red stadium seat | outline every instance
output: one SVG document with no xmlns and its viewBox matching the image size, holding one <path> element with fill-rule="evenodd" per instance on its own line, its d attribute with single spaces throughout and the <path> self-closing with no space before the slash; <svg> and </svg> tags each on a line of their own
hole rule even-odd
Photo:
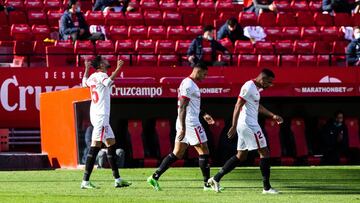
<svg viewBox="0 0 360 203">
<path fill-rule="evenodd" d="M 8 19 L 9 19 L 9 23 L 10 25 L 15 24 L 27 24 L 27 17 L 24 12 L 20 11 L 11 11 L 13 12 L 9 12 Z"/>
<path fill-rule="evenodd" d="M 53 45 L 53 43 L 49 43 L 43 42 L 42 40 L 40 41 L 34 41 L 33 52 L 36 55 L 30 58 L 31 64 L 31 65 L 35 64 L 39 64 L 41 66 L 46 66 L 46 52 L 45 47 Z"/>
<path fill-rule="evenodd" d="M 188 26 L 187 25 L 186 30 L 187 39 L 193 39 L 197 37 L 198 36 L 203 34 L 203 27 L 201 26 Z"/>
<path fill-rule="evenodd" d="M 298 58 L 298 67 L 304 67 L 302 66 L 309 67 L 315 67 L 317 64 L 317 59 L 315 55 L 299 55 Z"/>
<path fill-rule="evenodd" d="M 0 26 L 0 41 L 10 41 L 11 39 L 10 31 L 10 27 L 8 26 Z"/>
<path fill-rule="evenodd" d="M 272 41 L 276 41 L 277 40 L 282 39 L 282 28 L 278 27 L 266 27 L 264 28 L 264 32 L 265 32 L 267 36 L 266 35 L 266 40 Z"/>
<path fill-rule="evenodd" d="M 332 53 L 335 54 L 345 54 L 346 52 L 346 48 L 349 42 L 345 41 L 335 41 L 333 44 Z"/>
<path fill-rule="evenodd" d="M 293 45 L 294 45 L 292 41 L 288 40 L 283 40 L 285 41 L 279 41 L 274 44 L 275 50 L 277 54 L 289 54 L 293 53 Z"/>
<path fill-rule="evenodd" d="M 303 27 L 301 31 L 301 39 L 303 40 L 307 40 L 314 41 L 318 40 L 320 36 L 319 37 L 319 33 L 320 35 L 318 27 L 313 26 L 311 27 Z"/>
<path fill-rule="evenodd" d="M 330 64 L 330 56 L 328 55 L 318 55 L 317 58 L 317 66 L 329 66 Z"/>
<path fill-rule="evenodd" d="M 143 25 L 140 25 L 136 26 L 129 26 L 129 38 L 134 39 L 132 40 L 141 39 L 146 39 L 148 34 L 148 28 Z"/>
<path fill-rule="evenodd" d="M 97 55 L 98 54 L 114 54 L 115 50 L 115 47 L 113 42 L 109 40 L 104 41 L 102 40 L 97 40 L 95 46 Z"/>
<path fill-rule="evenodd" d="M 154 67 L 157 66 L 157 57 L 154 55 L 138 55 L 137 57 L 137 61 L 136 65 L 141 66 L 150 66 Z"/>
<path fill-rule="evenodd" d="M 257 66 L 260 67 L 273 67 L 277 65 L 277 59 L 275 55 L 259 55 L 258 58 L 258 62 Z"/>
<path fill-rule="evenodd" d="M 313 16 L 312 12 L 297 12 L 296 16 L 297 18 L 297 22 L 298 26 L 314 26 L 314 20 L 312 20 L 312 16 Z"/>
<path fill-rule="evenodd" d="M 352 20 L 353 26 L 358 26 L 358 22 L 360 22 L 360 13 L 356 13 L 352 14 Z"/>
<path fill-rule="evenodd" d="M 47 67 L 52 67 L 50 68 L 57 67 L 66 67 L 73 66 L 75 59 L 73 43 L 70 41 L 56 41 L 54 46 L 49 46 L 45 48 L 46 52 L 46 57 Z M 63 53 L 65 55 L 58 55 L 59 53 Z"/>
<path fill-rule="evenodd" d="M 340 40 L 340 35 L 339 28 L 335 27 L 336 26 L 327 27 L 323 26 L 325 27 L 321 27 L 320 30 L 321 39 L 325 41 L 335 41 Z"/>
<path fill-rule="evenodd" d="M 223 62 L 224 62 L 231 65 L 235 65 L 237 64 L 237 60 L 238 56 L 236 55 L 220 54 L 218 56 L 218 61 Z"/>
<path fill-rule="evenodd" d="M 50 37 L 50 28 L 46 25 L 33 25 L 32 28 L 32 32 L 34 36 L 35 40 L 43 40 L 49 37 Z"/>
<path fill-rule="evenodd" d="M 197 10 L 196 3 L 195 5 L 194 1 L 190 0 L 179 0 L 178 3 L 178 10 L 181 12 L 191 12 L 195 10 Z"/>
<path fill-rule="evenodd" d="M 56 11 L 61 10 L 62 7 L 63 9 L 63 4 L 61 0 L 44 0 L 44 10 L 47 11 L 51 10 Z"/>
<path fill-rule="evenodd" d="M 242 66 L 255 67 L 257 66 L 257 62 L 258 58 L 256 55 L 239 55 L 238 58 L 238 66 L 240 67 Z"/>
<path fill-rule="evenodd" d="M 308 11 L 309 9 L 308 4 L 306 0 L 293 0 L 291 4 L 291 10 L 294 11 Z"/>
<path fill-rule="evenodd" d="M 178 63 L 179 65 L 179 60 L 178 56 L 173 54 L 171 55 L 167 54 L 169 55 L 159 55 L 158 58 L 158 66 L 167 66 L 172 67 L 177 65 Z"/>
<path fill-rule="evenodd" d="M 73 50 L 74 49 L 74 48 L 73 44 L 71 40 L 57 40 L 54 45 L 55 47 L 59 47 L 71 49 Z M 72 50 L 72 52 L 73 54 L 74 52 Z"/>
<path fill-rule="evenodd" d="M 13 54 L 17 55 L 26 54 L 32 54 L 33 50 L 33 43 L 32 41 L 28 41 L 16 40 L 14 44 Z"/>
<path fill-rule="evenodd" d="M 47 15 L 41 11 L 28 11 L 28 23 L 31 25 L 46 25 L 47 23 Z"/>
<path fill-rule="evenodd" d="M 128 37 L 128 27 L 126 26 L 111 26 L 109 31 L 110 37 L 113 40 L 118 40 L 127 39 Z"/>
<path fill-rule="evenodd" d="M 257 42 L 255 45 L 255 47 L 256 53 L 263 54 L 273 54 L 274 52 L 273 46 L 271 42 Z"/>
<path fill-rule="evenodd" d="M 278 66 L 285 67 L 297 67 L 297 63 L 298 59 L 296 55 L 280 55 L 282 56 L 278 56 Z"/>
<path fill-rule="evenodd" d="M 344 120 L 348 129 L 348 133 L 349 147 L 351 149 L 360 149 L 359 131 L 359 123 L 357 118 L 348 118 Z"/>
<path fill-rule="evenodd" d="M 301 54 L 308 54 L 313 52 L 313 42 L 309 41 L 307 41 L 297 40 L 296 42 L 295 40 L 294 47 L 294 53 Z"/>
<path fill-rule="evenodd" d="M 155 51 L 155 42 L 152 40 L 137 40 L 135 46 L 135 51 L 140 54 L 153 54 Z"/>
<path fill-rule="evenodd" d="M 283 39 L 292 40 L 296 40 L 300 39 L 301 33 L 301 31 L 299 27 L 284 27 L 283 30 Z"/>
<path fill-rule="evenodd" d="M 316 13 L 314 15 L 314 21 L 317 26 L 332 26 L 333 24 L 333 18 L 330 14 Z"/>
<path fill-rule="evenodd" d="M 327 54 L 331 53 L 332 49 L 332 43 L 331 43 L 327 41 L 316 41 L 314 44 L 314 49 L 313 53 L 320 54 Z"/>
<path fill-rule="evenodd" d="M 177 11 L 177 2 L 174 0 L 161 0 L 159 3 L 159 7 L 163 12 L 166 11 Z"/>
<path fill-rule="evenodd" d="M 118 57 L 116 55 L 112 54 L 104 54 L 100 56 L 102 57 L 102 58 L 108 61 L 111 67 L 116 67 L 117 65 L 117 61 Z"/>
<path fill-rule="evenodd" d="M 180 0 L 178 3 L 178 11 L 181 13 L 182 17 L 182 21 L 184 26 L 195 25 L 199 25 L 200 23 L 200 16 L 195 4 L 192 0 Z"/>
<path fill-rule="evenodd" d="M 19 11 L 23 11 L 27 10 L 25 8 L 24 1 L 20 0 L 12 0 L 10 1 L 6 1 L 6 6 L 11 6 L 15 8 L 15 9 Z"/>
<path fill-rule="evenodd" d="M 241 54 L 250 54 L 255 53 L 254 47 L 252 43 L 249 41 L 241 41 L 239 40 L 235 42 L 235 46 L 234 53 Z"/>
<path fill-rule="evenodd" d="M 104 19 L 103 12 L 101 11 L 87 11 L 85 15 L 86 20 L 89 25 L 104 25 Z"/>
<path fill-rule="evenodd" d="M 182 18 L 180 13 L 176 12 L 169 11 L 165 11 L 163 14 L 163 25 L 167 26 L 174 25 L 181 25 L 182 23 Z"/>
<path fill-rule="evenodd" d="M 213 146 L 215 147 L 215 151 L 218 151 L 219 147 L 220 138 L 222 134 L 222 132 L 225 127 L 225 123 L 224 119 L 215 119 L 215 124 L 210 126 L 209 127 L 210 133 L 211 131 Z"/>
<path fill-rule="evenodd" d="M 178 40 L 176 41 L 175 52 L 178 54 L 182 54 L 182 55 L 186 54 L 189 47 L 192 41 L 190 40 Z"/>
<path fill-rule="evenodd" d="M 309 4 L 309 9 L 314 12 L 321 12 L 322 10 L 322 2 L 320 1 L 311 1 Z"/>
<path fill-rule="evenodd" d="M 270 12 L 262 12 L 261 14 L 260 12 L 258 19 L 258 23 L 260 26 L 267 27 L 271 27 L 275 26 L 276 22 L 276 15 L 274 13 Z"/>
<path fill-rule="evenodd" d="M 257 17 L 256 13 L 252 12 L 240 12 L 239 15 L 239 22 L 242 26 L 246 27 L 245 26 L 257 25 Z"/>
<path fill-rule="evenodd" d="M 145 11 L 144 14 L 144 20 L 146 25 L 149 26 L 157 26 L 162 25 L 163 20 L 162 13 L 159 11 Z"/>
<path fill-rule="evenodd" d="M 49 26 L 52 28 L 57 29 L 59 26 L 59 21 L 63 13 L 60 11 L 51 11 L 51 10 L 47 12 L 47 17 Z"/>
<path fill-rule="evenodd" d="M 82 41 L 78 40 L 75 42 L 74 49 L 74 53 L 79 54 L 94 54 L 94 47 L 91 41 L 90 40 Z"/>
<path fill-rule="evenodd" d="M 118 12 L 107 12 L 104 17 L 105 19 L 105 24 L 108 26 L 122 25 L 126 25 L 126 19 L 124 15 L 122 14 L 124 13 Z"/>
<path fill-rule="evenodd" d="M 148 29 L 148 38 L 154 40 L 162 39 L 166 39 L 167 37 L 167 28 L 163 26 L 150 26 Z"/>
<path fill-rule="evenodd" d="M 277 26 L 283 27 L 288 26 L 297 26 L 296 15 L 297 14 L 293 13 L 289 12 L 290 13 L 278 13 L 276 18 L 276 22 Z"/>
<path fill-rule="evenodd" d="M 32 38 L 32 33 L 30 28 L 29 25 L 25 24 L 13 24 L 11 27 L 11 36 L 16 40 L 27 40 L 27 41 Z"/>
<path fill-rule="evenodd" d="M 185 30 L 183 26 L 169 26 L 167 32 L 167 39 L 176 40 L 183 39 L 187 39 Z"/>
<path fill-rule="evenodd" d="M 214 1 L 210 0 L 198 0 L 197 3 L 197 7 L 200 12 L 215 12 L 215 6 Z"/>
<path fill-rule="evenodd" d="M 225 47 L 226 47 L 229 52 L 232 53 L 233 53 L 234 49 L 233 43 L 227 38 L 225 38 L 218 41 L 219 43 L 220 41 L 220 45 L 221 44 Z"/>
<path fill-rule="evenodd" d="M 141 12 L 127 12 L 126 15 L 126 22 L 128 26 L 143 25 L 144 25 L 144 20 L 143 16 Z"/>
<path fill-rule="evenodd" d="M 120 60 L 124 61 L 124 65 L 129 66 L 133 64 L 136 64 L 136 56 L 128 54 L 122 54 L 124 55 L 119 55 L 118 58 L 118 60 Z"/>
<path fill-rule="evenodd" d="M 158 54 L 174 54 L 175 52 L 175 41 L 171 40 L 157 40 L 156 42 L 155 53 Z"/>
<path fill-rule="evenodd" d="M 280 0 L 272 2 L 274 3 L 276 7 L 279 12 L 289 12 L 290 10 L 290 2 L 287 0 Z"/>
<path fill-rule="evenodd" d="M 170 120 L 161 119 L 157 119 L 156 122 L 155 126 L 156 134 L 158 135 L 159 147 L 160 153 L 160 157 L 163 158 L 167 156 L 172 150 L 170 138 L 171 130 Z"/>
<path fill-rule="evenodd" d="M 334 16 L 334 25 L 339 27 L 342 26 L 352 26 L 352 20 L 351 15 L 350 15 L 346 13 L 335 13 Z"/>
<path fill-rule="evenodd" d="M 212 25 L 214 21 L 214 20 L 218 18 L 218 14 L 217 16 L 216 12 L 207 12 L 205 11 L 200 14 L 200 24 L 204 26 L 207 25 Z M 196 25 L 194 24 L 198 25 L 199 24 L 193 23 L 192 24 Z"/>
<path fill-rule="evenodd" d="M 231 0 L 227 1 L 216 1 L 215 5 L 215 9 L 217 13 L 220 13 L 225 12 L 223 13 L 231 12 L 235 12 L 235 8 Z"/>
<path fill-rule="evenodd" d="M 230 18 L 236 18 L 237 14 L 236 12 L 221 12 L 219 15 L 218 19 L 217 20 L 216 19 L 217 23 L 215 27 L 217 28 L 221 28 L 219 27 L 221 26 Z"/>
<path fill-rule="evenodd" d="M 4 13 L 6 12 L 0 12 L 0 26 L 7 26 L 8 24 L 8 19 L 6 14 Z"/>
<path fill-rule="evenodd" d="M 43 1 L 41 0 L 26 0 L 25 3 L 25 9 L 28 11 L 42 11 L 44 7 Z"/>
<path fill-rule="evenodd" d="M 159 6 L 158 1 L 152 0 L 141 0 L 140 3 L 141 11 L 143 12 L 150 11 L 159 10 Z"/>
</svg>

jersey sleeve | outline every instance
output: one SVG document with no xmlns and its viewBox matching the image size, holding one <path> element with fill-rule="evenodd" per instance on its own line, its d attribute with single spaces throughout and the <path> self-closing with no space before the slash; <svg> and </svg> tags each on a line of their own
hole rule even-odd
<svg viewBox="0 0 360 203">
<path fill-rule="evenodd" d="M 110 87 L 111 86 L 113 82 L 107 75 L 108 74 L 102 74 L 99 79 L 99 80 L 101 83 L 102 84 L 107 87 Z"/>
<path fill-rule="evenodd" d="M 240 91 L 240 93 L 238 97 L 246 101 L 248 101 L 250 99 L 251 95 L 250 83 L 245 83 L 242 87 Z"/>
<path fill-rule="evenodd" d="M 184 81 L 181 85 L 179 89 L 180 94 L 179 96 L 183 98 L 190 99 L 191 95 L 193 92 L 192 88 L 190 83 L 186 81 Z"/>
</svg>

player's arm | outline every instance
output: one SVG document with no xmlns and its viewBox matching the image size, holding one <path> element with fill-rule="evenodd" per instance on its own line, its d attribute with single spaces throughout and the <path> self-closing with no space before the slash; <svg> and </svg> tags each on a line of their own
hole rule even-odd
<svg viewBox="0 0 360 203">
<path fill-rule="evenodd" d="M 91 62 L 89 61 L 85 61 L 85 70 L 84 75 L 82 81 L 82 86 L 84 87 L 88 87 L 86 83 L 87 80 L 89 76 L 89 72 L 91 64 Z"/>
<path fill-rule="evenodd" d="M 242 109 L 246 102 L 246 100 L 241 97 L 238 97 L 238 99 L 235 105 L 234 111 L 233 112 L 232 125 L 227 134 L 229 139 L 233 138 L 236 133 L 237 123 L 240 113 L 241 109 Z"/>
<path fill-rule="evenodd" d="M 259 108 L 259 113 L 265 115 L 267 117 L 271 118 L 277 122 L 279 124 L 283 123 L 283 118 L 280 116 L 275 114 L 268 110 L 262 105 L 260 103 Z"/>
<path fill-rule="evenodd" d="M 122 60 L 118 60 L 117 65 L 117 66 L 114 72 L 112 72 L 111 76 L 109 78 L 105 78 L 102 83 L 103 83 L 103 85 L 107 86 L 111 86 L 113 82 L 113 81 L 117 76 L 119 74 L 122 67 L 124 63 Z"/>
<path fill-rule="evenodd" d="M 210 114 L 206 113 L 205 111 L 201 110 L 200 112 L 200 116 L 203 117 L 206 122 L 210 125 L 211 125 L 215 124 L 215 121 Z"/>
<path fill-rule="evenodd" d="M 186 109 L 189 103 L 190 99 L 184 96 L 183 96 L 179 98 L 180 102 L 179 111 L 179 118 L 181 130 L 178 136 L 178 140 L 181 141 L 185 137 L 186 127 L 185 121 L 186 117 Z"/>
</svg>

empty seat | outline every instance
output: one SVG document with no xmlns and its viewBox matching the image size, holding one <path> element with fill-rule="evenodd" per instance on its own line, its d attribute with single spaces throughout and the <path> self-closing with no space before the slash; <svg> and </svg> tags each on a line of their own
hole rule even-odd
<svg viewBox="0 0 360 203">
<path fill-rule="evenodd" d="M 96 44 L 95 46 L 97 55 L 98 54 L 114 54 L 115 50 L 115 47 L 113 42 L 109 40 L 104 41 L 102 40 L 98 40 L 97 42 L 96 40 Z"/>
<path fill-rule="evenodd" d="M 298 57 L 295 55 L 280 55 L 282 56 L 278 56 L 278 66 L 285 67 L 297 67 Z"/>
<path fill-rule="evenodd" d="M 301 39 L 306 40 L 315 41 L 319 39 L 320 38 L 319 34 L 319 30 L 318 27 L 314 26 L 310 26 L 312 27 L 303 27 L 301 30 Z"/>
<path fill-rule="evenodd" d="M 314 43 L 314 48 L 313 52 L 317 54 L 327 54 L 331 53 L 332 49 L 332 43 L 331 43 L 327 41 L 317 41 L 315 42 Z"/>
<path fill-rule="evenodd" d="M 143 25 L 144 25 L 144 20 L 143 16 L 141 12 L 127 12 L 126 15 L 126 23 L 128 26 Z"/>
<path fill-rule="evenodd" d="M 333 44 L 332 53 L 335 54 L 345 54 L 346 52 L 346 48 L 349 43 L 350 42 L 344 41 L 335 41 Z"/>
<path fill-rule="evenodd" d="M 320 1 L 310 1 L 309 5 L 309 9 L 314 12 L 321 12 L 322 10 L 322 2 Z"/>
<path fill-rule="evenodd" d="M 28 23 L 31 25 L 37 24 L 38 25 L 43 25 L 47 24 L 47 15 L 41 11 L 28 11 Z"/>
<path fill-rule="evenodd" d="M 182 39 L 186 39 L 186 34 L 185 30 L 183 26 L 169 26 L 167 32 L 167 39 L 176 40 Z"/>
<path fill-rule="evenodd" d="M 293 0 L 291 4 L 290 7 L 291 5 L 291 10 L 296 11 L 308 11 L 309 9 L 308 4 L 306 0 L 294 0 L 294 2 Z"/>
<path fill-rule="evenodd" d="M 153 54 L 155 51 L 155 42 L 152 40 L 137 40 L 135 44 L 135 51 L 136 51 L 140 54 Z"/>
<path fill-rule="evenodd" d="M 157 66 L 157 57 L 154 55 L 139 55 L 138 54 L 137 59 L 136 65 L 139 66 L 150 66 L 154 67 Z"/>
<path fill-rule="evenodd" d="M 141 11 L 144 12 L 158 10 L 159 8 L 159 6 L 158 1 L 150 0 L 144 0 L 140 1 L 140 3 Z"/>
<path fill-rule="evenodd" d="M 201 12 L 200 17 L 200 24 L 204 26 L 207 25 L 211 25 L 215 22 L 213 21 L 218 18 L 218 14 L 215 12 L 209 12 L 203 11 L 205 12 Z M 191 24 L 197 25 L 198 25 L 198 24 L 194 22 L 194 23 Z"/>
<path fill-rule="evenodd" d="M 171 40 L 158 40 L 157 42 L 156 40 L 156 44 L 155 53 L 158 54 L 171 54 L 175 53 L 175 41 Z"/>
<path fill-rule="evenodd" d="M 214 1 L 202 0 L 198 0 L 197 3 L 197 7 L 200 12 L 215 12 L 215 6 Z"/>
<path fill-rule="evenodd" d="M 254 53 L 254 47 L 252 43 L 248 41 L 239 41 L 239 40 L 235 42 L 235 46 L 234 53 L 246 54 L 250 54 Z"/>
<path fill-rule="evenodd" d="M 318 55 L 317 58 L 317 66 L 329 66 L 331 65 L 330 56 L 328 55 Z"/>
<path fill-rule="evenodd" d="M 264 27 L 268 26 L 270 27 L 275 26 L 276 22 L 276 15 L 274 13 L 270 12 L 262 12 L 261 14 L 260 12 L 258 19 L 258 23 L 259 25 Z"/>
<path fill-rule="evenodd" d="M 273 46 L 271 42 L 257 42 L 255 45 L 255 47 L 256 53 L 263 54 L 273 54 L 274 52 Z"/>
<path fill-rule="evenodd" d="M 43 2 L 42 0 L 26 0 L 25 3 L 25 9 L 28 11 L 42 11 L 44 7 Z"/>
<path fill-rule="evenodd" d="M 239 15 L 239 22 L 242 26 L 246 26 L 257 25 L 257 17 L 256 13 L 252 12 L 240 12 Z"/>
<path fill-rule="evenodd" d="M 79 67 L 84 65 L 84 61 L 86 60 L 90 60 L 94 57 L 95 51 L 94 46 L 91 41 L 82 41 L 78 40 L 75 42 L 74 49 L 74 53 L 78 54 L 77 55 L 77 66 Z"/>
<path fill-rule="evenodd" d="M 127 39 L 128 37 L 128 27 L 126 26 L 110 26 L 109 33 L 111 39 L 114 40 L 118 40 Z"/>
<path fill-rule="evenodd" d="M 277 65 L 277 59 L 275 55 L 259 55 L 258 58 L 258 62 L 257 66 L 260 67 L 273 67 Z"/>
<path fill-rule="evenodd" d="M 190 40 L 178 40 L 177 39 L 176 44 L 175 50 L 177 54 L 181 54 L 184 55 L 186 54 L 189 47 L 192 41 Z"/>
<path fill-rule="evenodd" d="M 360 13 L 356 13 L 352 14 L 352 20 L 353 26 L 358 26 L 358 22 L 360 22 Z"/>
<path fill-rule="evenodd" d="M 52 10 L 56 11 L 63 7 L 63 4 L 61 0 L 44 0 L 44 10 L 47 11 Z"/>
<path fill-rule="evenodd" d="M 141 39 L 146 39 L 147 37 L 148 31 L 147 27 L 146 27 L 142 25 L 137 25 L 139 26 L 129 26 L 129 38 L 134 39 L 132 40 Z"/>
<path fill-rule="evenodd" d="M 297 12 L 296 16 L 297 18 L 297 22 L 298 26 L 313 26 L 314 24 L 314 20 L 312 18 L 313 15 L 312 12 Z"/>
<path fill-rule="evenodd" d="M 238 56 L 238 66 L 241 67 L 241 66 L 256 67 L 257 65 L 258 57 L 255 55 L 244 55 L 242 54 Z"/>
<path fill-rule="evenodd" d="M 147 11 L 145 12 L 144 13 L 144 21 L 147 26 L 155 26 L 162 25 L 163 20 L 162 13 L 159 11 Z"/>
<path fill-rule="evenodd" d="M 287 12 L 285 13 L 278 13 L 276 18 L 276 22 L 277 26 L 282 26 L 280 27 L 289 26 L 297 26 L 296 15 L 296 14 L 291 12 Z"/>
<path fill-rule="evenodd" d="M 289 12 L 290 10 L 290 2 L 287 0 L 280 0 L 272 2 L 274 3 L 278 11 L 283 12 Z"/>
<path fill-rule="evenodd" d="M 19 11 L 23 11 L 27 10 L 25 8 L 24 1 L 20 0 L 12 0 L 10 1 L 6 1 L 6 6 L 11 6 L 15 8 L 15 9 Z"/>
<path fill-rule="evenodd" d="M 215 26 L 216 28 L 220 28 L 220 26 L 221 26 L 230 18 L 236 18 L 237 14 L 236 12 L 221 12 L 216 20 L 217 21 Z"/>
<path fill-rule="evenodd" d="M 235 12 L 235 9 L 233 4 L 232 1 L 216 1 L 215 5 L 215 9 L 217 13 L 226 12 L 226 13 L 229 12 Z"/>
<path fill-rule="evenodd" d="M 163 26 L 150 26 L 148 29 L 148 38 L 151 39 L 155 40 L 162 39 L 166 39 L 167 37 L 167 28 Z"/>
<path fill-rule="evenodd" d="M 161 0 L 159 3 L 159 7 L 163 12 L 166 11 L 177 11 L 177 2 L 174 0 Z"/>
<path fill-rule="evenodd" d="M 181 25 L 182 23 L 182 18 L 180 14 L 181 13 L 170 11 L 165 11 L 163 14 L 163 25 L 167 26 L 174 25 Z"/>
<path fill-rule="evenodd" d="M 7 26 L 8 25 L 8 21 L 7 16 L 5 13 L 6 12 L 0 12 L 0 25 L 3 26 Z"/>
<path fill-rule="evenodd" d="M 60 11 L 53 11 L 51 10 L 47 12 L 47 17 L 49 26 L 56 29 L 57 28 L 59 27 L 59 21 L 61 17 L 64 14 Z"/>
<path fill-rule="evenodd" d="M 115 44 L 115 52 L 121 54 L 123 54 L 134 53 L 135 49 L 135 44 L 133 40 L 117 40 Z"/>
<path fill-rule="evenodd" d="M 10 25 L 15 24 L 27 24 L 27 17 L 23 11 L 11 11 L 13 12 L 9 12 L 8 19 L 9 19 L 9 23 Z"/>
<path fill-rule="evenodd" d="M 73 43 L 70 41 L 56 41 L 54 46 L 48 46 L 45 48 L 46 52 L 46 59 L 47 67 L 52 67 L 50 68 L 57 67 L 67 67 L 71 66 L 75 63 L 75 59 Z M 59 55 L 59 53 L 63 53 L 65 55 Z"/>
<path fill-rule="evenodd" d="M 266 35 L 266 40 L 272 41 L 276 41 L 277 40 L 282 39 L 282 29 L 284 28 L 276 27 L 265 27 L 264 29 L 264 33 L 265 32 L 267 36 Z"/>
<path fill-rule="evenodd" d="M 169 154 L 172 150 L 171 141 L 170 142 L 171 126 L 170 121 L 165 119 L 157 119 L 156 122 L 155 127 L 156 133 L 158 137 L 160 154 L 160 157 L 163 158 Z"/>
<path fill-rule="evenodd" d="M 179 64 L 179 59 L 177 55 L 172 54 L 169 54 L 165 55 L 159 55 L 158 58 L 158 66 L 170 66 L 168 67 L 177 66 L 175 65 Z"/>
<path fill-rule="evenodd" d="M 32 32 L 34 36 L 35 40 L 44 40 L 46 38 L 51 37 L 49 36 L 50 34 L 50 30 L 48 26 L 46 25 L 33 25 L 32 28 Z"/>
<path fill-rule="evenodd" d="M 360 149 L 359 131 L 359 126 L 358 119 L 356 118 L 346 118 L 345 121 L 346 125 L 348 129 L 348 134 L 349 148 L 354 149 Z"/>
<path fill-rule="evenodd" d="M 203 34 L 203 27 L 201 26 L 187 26 L 186 29 L 186 33 L 187 37 L 185 38 L 189 39 L 193 39 L 197 37 L 198 36 Z"/>
<path fill-rule="evenodd" d="M 32 38 L 32 33 L 30 28 L 29 25 L 25 24 L 13 24 L 11 27 L 11 36 L 16 40 L 28 40 Z"/>
<path fill-rule="evenodd" d="M 284 27 L 283 32 L 283 39 L 293 40 L 297 40 L 300 39 L 301 33 L 301 31 L 299 27 Z"/>
<path fill-rule="evenodd" d="M 135 64 L 136 64 L 136 57 L 135 55 L 127 54 L 122 54 L 118 56 L 118 60 L 120 60 L 124 61 L 124 65 L 129 66 Z"/>
<path fill-rule="evenodd" d="M 8 26 L 0 26 L 0 41 L 7 41 L 11 40 L 10 29 L 10 27 Z"/>
<path fill-rule="evenodd" d="M 292 41 L 288 40 L 283 40 L 285 41 L 279 41 L 275 43 L 274 44 L 275 48 L 275 52 L 278 54 L 291 54 L 293 51 L 293 45 L 294 45 Z"/>
<path fill-rule="evenodd" d="M 89 25 L 104 25 L 104 19 L 103 12 L 101 11 L 87 11 L 85 15 L 86 20 Z"/>
<path fill-rule="evenodd" d="M 297 40 L 296 42 L 295 40 L 294 47 L 294 53 L 301 54 L 309 54 L 313 53 L 313 42 L 309 41 L 307 41 Z"/>
<path fill-rule="evenodd" d="M 105 19 L 105 24 L 109 26 L 120 25 L 126 25 L 126 21 L 125 17 L 122 12 L 107 12 L 104 17 Z"/>
<path fill-rule="evenodd" d="M 337 26 L 352 26 L 352 19 L 350 14 L 344 13 L 335 13 L 334 16 L 334 25 Z"/>
<path fill-rule="evenodd" d="M 333 18 L 330 14 L 316 13 L 314 15 L 314 21 L 317 26 L 332 26 L 333 24 Z"/>
<path fill-rule="evenodd" d="M 298 58 L 298 67 L 304 67 L 302 66 L 309 67 L 315 67 L 317 64 L 317 59 L 315 55 L 299 55 Z"/>
<path fill-rule="evenodd" d="M 321 39 L 325 41 L 335 41 L 339 40 L 340 33 L 338 28 L 334 26 L 329 26 L 331 27 L 323 26 L 325 27 L 321 27 L 320 30 Z"/>
<path fill-rule="evenodd" d="M 221 45 L 222 44 L 226 49 L 227 47 L 227 50 L 231 53 L 233 53 L 234 49 L 234 47 L 232 41 L 227 38 L 225 38 L 218 41 L 218 43 L 219 41 Z"/>
</svg>

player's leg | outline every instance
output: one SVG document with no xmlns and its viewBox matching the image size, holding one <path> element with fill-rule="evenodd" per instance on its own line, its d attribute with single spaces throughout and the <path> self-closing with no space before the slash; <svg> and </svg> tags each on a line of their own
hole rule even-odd
<svg viewBox="0 0 360 203">
<path fill-rule="evenodd" d="M 102 142 L 100 141 L 93 140 L 91 144 L 91 146 L 86 159 L 85 166 L 85 171 L 83 176 L 83 180 L 81 186 L 82 189 L 91 189 L 96 187 L 92 184 L 91 184 L 89 180 L 92 172 L 93 170 L 97 155 L 100 150 L 100 149 Z"/>
<path fill-rule="evenodd" d="M 210 177 L 210 172 L 209 155 L 209 151 L 208 146 L 206 141 L 205 143 L 199 144 L 195 146 L 194 147 L 198 153 L 199 155 L 199 166 L 201 170 L 203 176 L 204 184 L 204 189 L 206 189 L 210 187 L 209 183 L 208 185 L 208 180 Z"/>
<path fill-rule="evenodd" d="M 238 150 L 236 155 L 232 156 L 224 165 L 220 170 L 214 177 L 214 180 L 218 182 L 222 179 L 223 176 L 230 172 L 240 163 L 246 160 L 247 159 L 248 151 L 246 150 Z"/>
<path fill-rule="evenodd" d="M 270 180 L 270 169 L 271 165 L 270 164 L 269 151 L 267 147 L 257 149 L 260 156 L 260 168 L 263 179 L 263 194 L 276 194 L 279 192 L 277 191 L 271 187 Z"/>
</svg>

